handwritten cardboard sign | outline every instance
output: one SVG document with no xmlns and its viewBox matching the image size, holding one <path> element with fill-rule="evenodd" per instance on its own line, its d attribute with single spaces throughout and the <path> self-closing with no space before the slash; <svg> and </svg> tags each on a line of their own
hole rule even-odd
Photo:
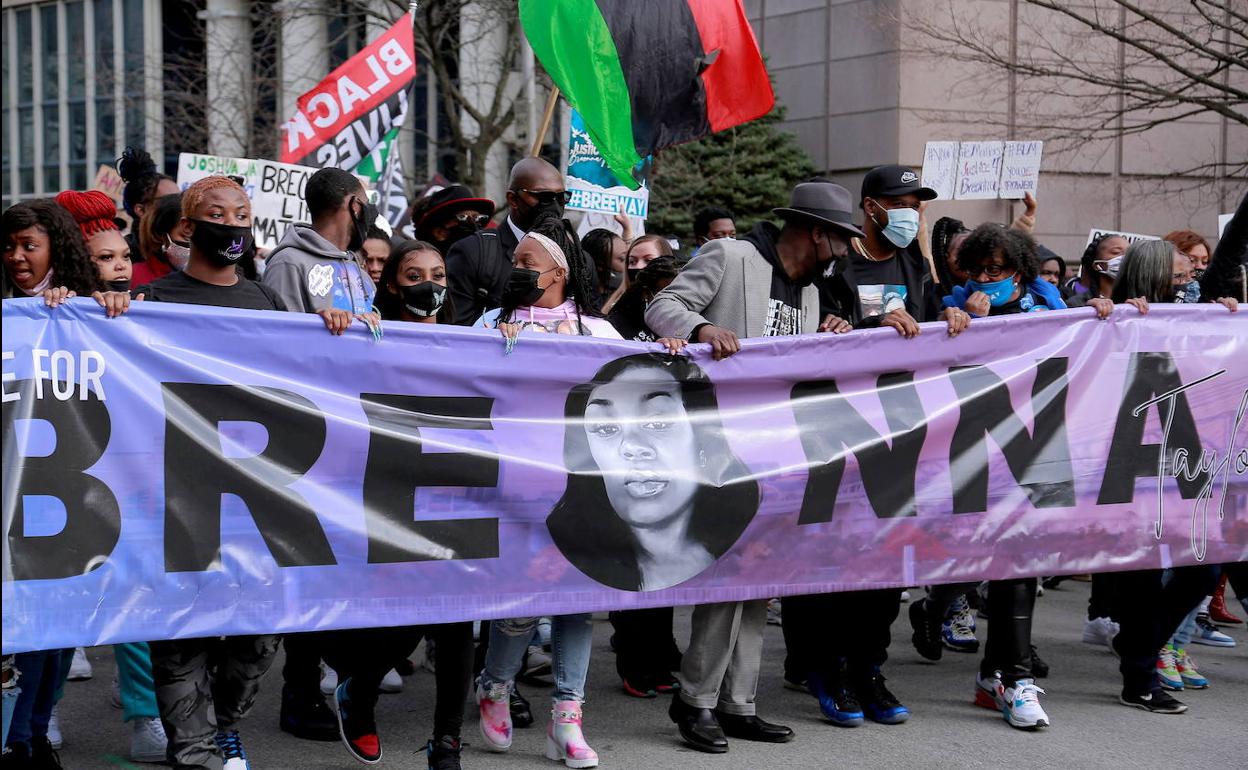
<svg viewBox="0 0 1248 770">
<path fill-rule="evenodd" d="M 959 143 L 955 141 L 926 142 L 922 172 L 922 185 L 936 190 L 938 200 L 953 200 L 956 188 L 959 156 Z"/>
<path fill-rule="evenodd" d="M 1227 213 L 1229 214 L 1220 214 L 1218 217 L 1218 226 L 1219 238 L 1221 238 L 1227 226 L 1230 222 L 1234 214 Z"/>
<path fill-rule="evenodd" d="M 1027 192 L 1035 194 L 1038 186 L 1043 147 L 1043 141 L 1005 141 L 1004 146 L 999 194 L 1001 199 L 1022 199 Z"/>
<path fill-rule="evenodd" d="M 112 165 L 102 164 L 99 168 L 90 189 L 104 192 L 120 206 L 122 199 L 125 182 L 116 169 Z"/>
<path fill-rule="evenodd" d="M 998 197 L 1004 148 L 1004 143 L 1000 141 L 976 141 L 960 143 L 958 162 L 958 177 L 954 199 L 961 200 L 993 199 Z"/>
<path fill-rule="evenodd" d="M 1140 234 L 1101 228 L 1092 228 L 1089 232 L 1088 238 L 1085 247 L 1097 238 L 1103 235 L 1110 235 L 1123 237 L 1131 244 L 1140 241 L 1160 240 L 1159 236 Z"/>
</svg>

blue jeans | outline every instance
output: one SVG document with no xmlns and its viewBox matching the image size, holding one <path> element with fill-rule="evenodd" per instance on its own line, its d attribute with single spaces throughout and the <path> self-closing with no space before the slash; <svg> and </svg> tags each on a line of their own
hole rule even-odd
<svg viewBox="0 0 1248 770">
<path fill-rule="evenodd" d="M 1192 635 L 1196 632 L 1197 629 L 1195 621 L 1200 607 L 1198 604 L 1187 616 L 1176 631 L 1171 637 L 1170 642 L 1175 648 L 1185 648 L 1190 644 Z"/>
<path fill-rule="evenodd" d="M 554 616 L 552 628 L 552 669 L 555 681 L 553 697 L 556 701 L 572 700 L 580 702 L 584 700 L 584 690 L 592 647 L 592 627 L 590 613 Z M 493 621 L 490 626 L 490 640 L 481 682 L 484 690 L 497 683 L 511 683 L 520 671 L 527 648 L 532 641 L 538 618 L 519 618 Z"/>
<path fill-rule="evenodd" d="M 14 704 L 12 720 L 6 745 L 29 744 L 33 737 L 45 737 L 52 710 L 55 704 L 54 693 L 57 688 L 61 665 L 62 650 L 18 653 L 15 657 L 15 666 L 21 674 L 20 692 Z"/>
</svg>

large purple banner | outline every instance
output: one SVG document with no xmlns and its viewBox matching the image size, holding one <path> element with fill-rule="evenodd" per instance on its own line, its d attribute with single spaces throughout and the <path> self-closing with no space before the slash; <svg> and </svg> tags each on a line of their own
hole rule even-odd
<svg viewBox="0 0 1248 770">
<path fill-rule="evenodd" d="M 509 354 L 497 332 L 391 323 L 377 342 L 362 327 L 332 338 L 314 316 L 141 303 L 111 321 L 88 299 L 50 310 L 36 300 L 3 303 L 3 643 L 5 652 L 163 638 L 424 623 L 709 602 L 878 587 L 1248 560 L 1248 316 L 1219 306 L 1120 308 L 1104 322 L 1087 309 L 978 320 L 957 339 L 931 324 L 909 342 L 889 330 L 746 341 L 739 355 L 715 363 L 702 345 L 675 359 L 645 345 L 527 332 Z"/>
</svg>

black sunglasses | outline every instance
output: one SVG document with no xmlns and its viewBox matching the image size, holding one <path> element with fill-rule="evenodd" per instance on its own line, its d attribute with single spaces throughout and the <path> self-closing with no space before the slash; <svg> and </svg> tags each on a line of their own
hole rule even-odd
<svg viewBox="0 0 1248 770">
<path fill-rule="evenodd" d="M 526 193 L 536 198 L 540 203 L 553 203 L 557 202 L 566 206 L 570 201 L 572 197 L 572 191 L 537 191 L 521 188 L 514 191 L 517 192 Z"/>
</svg>

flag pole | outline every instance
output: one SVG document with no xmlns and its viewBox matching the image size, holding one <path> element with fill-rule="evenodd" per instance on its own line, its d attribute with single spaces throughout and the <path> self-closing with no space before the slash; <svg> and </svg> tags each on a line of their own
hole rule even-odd
<svg viewBox="0 0 1248 770">
<path fill-rule="evenodd" d="M 538 131 L 533 138 L 533 142 L 530 154 L 533 157 L 538 157 L 543 143 L 543 140 L 551 125 L 553 117 L 560 93 L 560 89 L 556 86 L 552 86 L 545 108 L 544 114 Z"/>
</svg>

